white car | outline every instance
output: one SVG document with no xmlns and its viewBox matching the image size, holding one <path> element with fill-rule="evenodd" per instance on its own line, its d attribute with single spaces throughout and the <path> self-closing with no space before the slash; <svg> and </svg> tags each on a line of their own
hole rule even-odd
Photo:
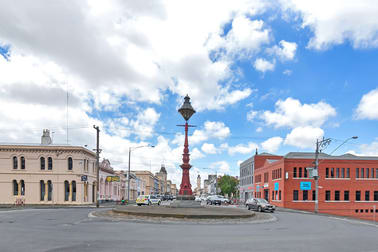
<svg viewBox="0 0 378 252">
<path fill-rule="evenodd" d="M 222 200 L 220 201 L 224 204 L 225 203 L 230 204 L 231 202 L 231 201 L 222 195 L 216 195 Z"/>
<path fill-rule="evenodd" d="M 150 205 L 155 204 L 160 205 L 162 200 L 154 195 L 141 195 L 137 198 L 136 202 L 138 206 L 145 205 Z"/>
</svg>

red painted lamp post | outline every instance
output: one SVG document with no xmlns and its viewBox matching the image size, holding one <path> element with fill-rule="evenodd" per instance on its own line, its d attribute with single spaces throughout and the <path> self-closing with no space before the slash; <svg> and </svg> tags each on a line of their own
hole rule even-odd
<svg viewBox="0 0 378 252">
<path fill-rule="evenodd" d="M 190 118 L 195 112 L 195 111 L 191 105 L 189 96 L 188 95 L 183 99 L 185 100 L 182 106 L 181 107 L 178 111 L 183 117 L 186 121 L 185 125 L 177 125 L 180 126 L 184 126 L 185 128 L 185 138 L 183 158 L 183 163 L 180 167 L 182 168 L 183 172 L 181 185 L 180 186 L 179 195 L 178 199 L 193 199 L 190 181 L 189 170 L 192 167 L 189 163 L 189 159 L 190 153 L 189 155 L 188 140 L 188 127 L 195 127 L 191 125 L 188 125 L 188 121 Z"/>
</svg>

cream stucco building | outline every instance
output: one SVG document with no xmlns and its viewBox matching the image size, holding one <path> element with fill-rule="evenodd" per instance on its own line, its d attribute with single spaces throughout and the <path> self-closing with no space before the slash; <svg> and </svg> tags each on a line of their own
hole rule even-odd
<svg viewBox="0 0 378 252">
<path fill-rule="evenodd" d="M 78 146 L 52 145 L 48 130 L 44 130 L 42 138 L 41 144 L 28 144 L 16 145 L 14 144 L 0 145 L 0 204 L 36 204 L 40 205 L 47 204 L 60 204 L 64 205 L 81 204 L 91 204 L 95 202 L 96 198 L 96 154 L 84 147 Z"/>
</svg>

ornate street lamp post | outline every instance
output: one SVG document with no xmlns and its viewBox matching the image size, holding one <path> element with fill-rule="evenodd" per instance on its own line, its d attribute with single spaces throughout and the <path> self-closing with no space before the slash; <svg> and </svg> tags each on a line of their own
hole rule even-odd
<svg viewBox="0 0 378 252">
<path fill-rule="evenodd" d="M 194 198 L 192 194 L 192 191 L 190 182 L 189 169 L 192 167 L 189 163 L 189 159 L 190 153 L 189 155 L 188 140 L 188 127 L 195 127 L 192 125 L 188 125 L 188 121 L 190 118 L 195 112 L 195 111 L 191 105 L 189 96 L 187 95 L 186 95 L 184 103 L 178 111 L 183 117 L 186 121 L 185 125 L 176 125 L 179 126 L 184 126 L 185 128 L 185 140 L 183 154 L 183 163 L 180 167 L 182 168 L 183 172 L 182 177 L 182 181 L 180 186 L 179 195 L 178 199 L 182 199 L 183 200 L 187 199 L 190 200 Z"/>
</svg>

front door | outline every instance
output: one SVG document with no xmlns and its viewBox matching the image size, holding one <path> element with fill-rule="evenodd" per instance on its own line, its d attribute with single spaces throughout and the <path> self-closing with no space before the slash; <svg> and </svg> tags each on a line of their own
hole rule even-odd
<svg viewBox="0 0 378 252">
<path fill-rule="evenodd" d="M 269 190 L 268 189 L 264 189 L 264 199 L 268 201 L 269 201 Z"/>
</svg>

